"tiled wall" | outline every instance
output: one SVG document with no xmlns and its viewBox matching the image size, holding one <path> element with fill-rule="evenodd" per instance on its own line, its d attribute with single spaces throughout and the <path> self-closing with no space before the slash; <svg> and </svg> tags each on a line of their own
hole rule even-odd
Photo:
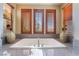
<svg viewBox="0 0 79 59">
<path fill-rule="evenodd" d="M 74 36 L 73 43 L 73 47 L 75 52 L 78 53 L 79 53 L 78 50 L 79 52 L 79 6 L 78 8 L 79 4 L 79 3 L 74 3 L 73 6 L 73 24 L 74 28 L 73 35 Z"/>
<path fill-rule="evenodd" d="M 59 38 L 59 34 L 50 34 L 52 35 L 46 34 L 16 34 L 16 39 L 20 39 L 27 38 Z"/>
</svg>

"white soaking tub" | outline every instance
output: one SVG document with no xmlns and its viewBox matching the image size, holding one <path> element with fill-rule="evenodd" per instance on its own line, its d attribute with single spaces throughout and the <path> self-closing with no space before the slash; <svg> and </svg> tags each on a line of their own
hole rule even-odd
<svg viewBox="0 0 79 59">
<path fill-rule="evenodd" d="M 55 39 L 51 38 L 25 38 L 21 40 L 10 46 L 10 48 L 58 48 L 67 47 L 65 45 Z"/>
<path fill-rule="evenodd" d="M 50 49 L 61 48 L 65 48 L 66 46 L 58 41 L 52 38 L 25 38 L 21 40 L 10 46 L 11 49 L 9 50 L 14 50 L 14 48 L 19 55 L 19 52 L 23 51 L 22 52 L 21 56 L 22 55 L 24 54 L 24 55 L 28 54 L 28 56 L 43 56 L 43 51 L 41 50 L 45 49 L 49 49 L 52 48 Z"/>
</svg>

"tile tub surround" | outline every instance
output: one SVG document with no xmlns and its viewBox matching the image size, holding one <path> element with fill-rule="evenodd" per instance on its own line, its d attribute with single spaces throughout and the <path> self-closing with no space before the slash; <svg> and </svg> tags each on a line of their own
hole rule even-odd
<svg viewBox="0 0 79 59">
<path fill-rule="evenodd" d="M 41 49 L 31 49 L 31 55 L 29 56 L 43 56 L 43 50 Z"/>
<path fill-rule="evenodd" d="M 57 47 L 56 49 L 42 49 L 42 52 L 43 52 L 43 56 L 69 56 L 69 55 L 72 55 L 72 52 L 71 51 L 72 49 L 69 49 L 69 48 L 60 48 L 59 50 Z M 31 54 L 29 54 L 29 49 L 17 49 L 17 48 L 14 48 L 14 49 L 12 48 L 11 50 L 9 47 L 10 47 L 11 44 L 10 45 L 6 45 L 3 47 L 3 50 L 2 50 L 2 56 L 4 51 L 7 51 L 11 56 L 32 56 L 33 54 L 32 55 Z M 39 56 L 41 56 L 40 54 Z M 35 54 L 34 54 L 35 55 Z"/>
<path fill-rule="evenodd" d="M 59 38 L 59 34 L 16 34 L 16 38 L 18 39 L 29 38 L 40 38 L 38 37 L 43 38 Z"/>
<path fill-rule="evenodd" d="M 21 40 L 10 46 L 10 48 L 58 48 L 67 47 L 65 45 L 56 40 L 52 38 L 25 38 Z"/>
</svg>

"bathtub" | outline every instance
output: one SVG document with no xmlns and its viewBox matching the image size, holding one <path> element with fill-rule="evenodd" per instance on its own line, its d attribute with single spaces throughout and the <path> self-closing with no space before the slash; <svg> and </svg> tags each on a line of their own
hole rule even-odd
<svg viewBox="0 0 79 59">
<path fill-rule="evenodd" d="M 53 49 L 53 51 L 54 51 L 55 48 L 60 49 L 67 47 L 66 46 L 55 39 L 51 38 L 25 38 L 19 41 L 14 44 L 13 43 L 10 47 L 10 50 L 8 50 L 12 52 L 15 51 L 16 55 L 21 55 L 34 56 L 43 56 L 44 55 L 44 51 L 42 50 L 47 49 Z M 54 52 L 53 52 L 53 53 L 54 53 Z"/>
<path fill-rule="evenodd" d="M 25 38 L 21 40 L 10 46 L 10 48 L 58 48 L 67 47 L 65 45 L 55 39 L 51 38 Z"/>
</svg>

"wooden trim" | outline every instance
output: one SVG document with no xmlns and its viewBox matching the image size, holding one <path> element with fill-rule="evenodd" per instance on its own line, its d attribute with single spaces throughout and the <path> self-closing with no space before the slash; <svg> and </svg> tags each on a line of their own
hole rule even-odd
<svg viewBox="0 0 79 59">
<path fill-rule="evenodd" d="M 44 32 L 44 9 L 34 9 L 34 33 L 37 34 L 43 34 Z M 42 12 L 43 16 L 42 17 L 42 32 L 36 32 L 35 25 L 36 21 L 35 20 L 35 13 L 38 12 L 42 11 L 40 12 Z M 39 11 L 39 10 L 40 10 L 40 11 Z"/>
<path fill-rule="evenodd" d="M 31 34 L 32 32 L 32 9 L 21 9 L 21 33 L 24 34 Z M 30 32 L 26 33 L 27 32 L 23 32 L 23 22 L 22 17 L 22 13 L 24 13 L 25 12 L 30 12 Z"/>
<path fill-rule="evenodd" d="M 49 34 L 56 34 L 56 10 L 52 9 L 46 9 L 46 33 Z M 54 13 L 54 32 L 48 32 L 47 27 L 48 29 L 47 25 L 48 19 L 47 20 L 47 16 L 48 18 L 47 13 Z"/>
<path fill-rule="evenodd" d="M 14 7 L 9 3 L 7 3 L 10 7 L 14 9 Z"/>
</svg>

